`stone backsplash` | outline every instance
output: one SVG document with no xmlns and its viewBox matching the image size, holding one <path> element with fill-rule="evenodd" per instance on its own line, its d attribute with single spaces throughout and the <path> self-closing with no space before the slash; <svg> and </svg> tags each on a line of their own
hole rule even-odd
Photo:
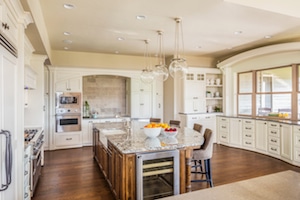
<svg viewBox="0 0 300 200">
<path fill-rule="evenodd" d="M 127 84 L 130 79 L 125 77 L 109 75 L 93 75 L 89 76 L 83 76 L 83 106 L 86 100 L 89 104 L 91 114 L 98 113 L 98 117 L 109 117 L 119 115 L 123 116 L 128 114 L 127 109 L 128 99 Z"/>
</svg>

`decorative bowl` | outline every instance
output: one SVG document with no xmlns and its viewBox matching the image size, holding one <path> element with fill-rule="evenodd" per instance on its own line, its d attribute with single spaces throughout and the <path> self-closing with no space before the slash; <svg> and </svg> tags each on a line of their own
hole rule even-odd
<svg viewBox="0 0 300 200">
<path fill-rule="evenodd" d="M 163 134 L 168 137 L 175 137 L 178 133 L 178 129 L 176 128 L 168 128 L 170 129 L 165 129 L 163 130 Z"/>
<path fill-rule="evenodd" d="M 158 135 L 159 137 L 159 135 L 161 131 L 161 127 L 152 128 L 148 128 L 144 127 L 144 133 L 147 137 L 152 138 L 156 138 Z"/>
</svg>

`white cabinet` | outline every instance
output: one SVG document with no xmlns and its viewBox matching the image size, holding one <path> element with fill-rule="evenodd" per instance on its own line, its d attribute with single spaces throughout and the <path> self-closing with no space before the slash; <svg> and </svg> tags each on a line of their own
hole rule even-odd
<svg viewBox="0 0 300 200">
<path fill-rule="evenodd" d="M 16 45 L 17 45 L 18 37 L 18 29 L 16 21 L 15 22 L 14 18 L 7 7 L 2 4 L 0 7 L 0 18 L 1 16 L 0 23 L 1 23 L 0 30 L 3 35 L 7 38 L 9 43 Z"/>
<path fill-rule="evenodd" d="M 268 128 L 267 122 L 262 120 L 256 120 L 255 125 L 256 125 L 255 138 L 255 143 L 256 151 L 263 153 L 266 153 L 267 151 L 268 140 L 268 136 L 267 132 Z"/>
<path fill-rule="evenodd" d="M 153 112 L 152 117 L 157 118 L 159 118 L 163 120 L 163 87 L 163 81 L 161 80 L 156 80 L 154 84 L 153 85 Z"/>
<path fill-rule="evenodd" d="M 93 126 L 93 122 L 94 121 L 90 120 L 83 119 L 82 122 L 82 142 L 83 146 L 91 146 L 92 144 L 92 138 Z"/>
<path fill-rule="evenodd" d="M 37 74 L 31 67 L 27 66 L 25 67 L 24 76 L 24 88 L 27 89 L 36 89 L 37 83 Z"/>
<path fill-rule="evenodd" d="M 142 83 L 139 79 L 131 79 L 131 117 L 134 118 L 150 118 L 152 115 L 152 85 L 150 84 L 146 84 Z"/>
<path fill-rule="evenodd" d="M 81 92 L 82 88 L 82 78 L 80 77 L 74 77 L 76 78 L 72 78 L 65 80 L 57 81 L 55 84 L 55 91 L 66 92 Z"/>
<path fill-rule="evenodd" d="M 292 130 L 292 126 L 287 124 L 280 124 L 281 143 L 281 157 L 285 160 L 289 162 L 292 160 L 293 150 L 292 135 L 293 137 Z"/>
<path fill-rule="evenodd" d="M 218 125 L 217 124 L 218 130 L 218 138 L 220 143 L 222 144 L 229 145 L 229 118 L 225 117 L 217 117 L 217 121 Z"/>
<path fill-rule="evenodd" d="M 69 132 L 59 133 L 55 133 L 55 145 L 56 149 L 73 148 L 78 147 L 82 147 L 82 132 L 80 131 L 76 132 Z"/>
<path fill-rule="evenodd" d="M 243 130 L 242 139 L 243 137 L 242 141 L 243 145 L 246 149 L 251 148 L 249 149 L 254 149 L 255 147 L 255 120 L 245 119 L 243 119 L 243 125 L 242 132 Z"/>
<path fill-rule="evenodd" d="M 236 118 L 231 118 L 230 121 L 230 130 L 234 130 L 235 131 L 230 131 L 230 139 L 229 137 L 230 144 L 231 146 L 240 147 L 240 146 L 242 143 L 242 119 Z"/>
<path fill-rule="evenodd" d="M 180 112 L 185 113 L 205 113 L 206 111 L 205 98 L 205 74 L 201 73 L 187 73 L 183 82 L 183 94 L 182 107 Z"/>
<path fill-rule="evenodd" d="M 276 157 L 280 157 L 280 127 L 279 123 L 275 122 L 268 122 L 268 152 L 273 155 L 272 156 Z"/>
</svg>

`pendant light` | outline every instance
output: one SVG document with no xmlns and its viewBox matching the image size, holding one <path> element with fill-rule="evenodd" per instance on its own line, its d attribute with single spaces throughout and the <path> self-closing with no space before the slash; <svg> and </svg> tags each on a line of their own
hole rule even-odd
<svg viewBox="0 0 300 200">
<path fill-rule="evenodd" d="M 186 73 L 187 73 L 188 69 L 188 67 L 185 59 L 181 57 L 184 53 L 183 33 L 182 28 L 182 22 L 181 18 L 175 18 L 176 25 L 175 30 L 175 49 L 174 56 L 169 66 L 169 71 L 170 75 L 174 78 L 174 77 L 183 78 Z M 181 44 L 180 43 L 181 40 Z M 181 45 L 181 49 L 180 48 Z"/>
<path fill-rule="evenodd" d="M 163 32 L 161 31 L 157 31 L 158 35 L 158 51 L 157 55 L 158 59 L 158 64 L 156 65 L 155 66 L 154 72 L 156 76 L 160 78 L 161 77 L 163 81 L 167 80 L 169 75 L 169 73 L 165 63 L 165 54 L 163 46 Z"/>
<path fill-rule="evenodd" d="M 145 51 L 144 55 L 145 61 L 145 67 L 146 65 L 145 69 L 143 69 L 140 77 L 141 81 L 148 84 L 152 83 L 155 78 L 155 75 L 152 69 L 149 59 L 148 47 L 149 41 L 147 40 L 145 40 Z"/>
</svg>

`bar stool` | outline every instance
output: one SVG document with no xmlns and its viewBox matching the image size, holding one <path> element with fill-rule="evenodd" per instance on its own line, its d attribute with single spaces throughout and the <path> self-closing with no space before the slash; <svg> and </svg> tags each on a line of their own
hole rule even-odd
<svg viewBox="0 0 300 200">
<path fill-rule="evenodd" d="M 194 166 L 196 171 L 197 171 L 197 167 L 199 167 L 201 172 L 202 170 L 203 172 L 202 161 L 200 160 L 192 160 L 193 163 L 194 161 Z M 194 130 L 200 133 L 202 132 L 202 125 L 197 123 L 194 123 L 193 127 L 193 131 Z"/>
<path fill-rule="evenodd" d="M 161 121 L 161 119 L 159 118 L 150 118 L 150 122 L 160 123 Z"/>
<path fill-rule="evenodd" d="M 182 123 L 178 120 L 170 120 L 169 124 L 171 128 L 172 127 L 175 127 L 180 128 L 180 123 Z"/>
<path fill-rule="evenodd" d="M 199 161 L 204 160 L 205 170 L 206 171 L 200 170 L 202 171 L 197 171 L 197 166 L 191 166 L 196 168 L 194 172 L 193 170 L 192 173 L 201 174 L 205 174 L 206 178 L 207 179 L 193 179 L 192 182 L 208 182 L 210 185 L 210 187 L 213 187 L 212 175 L 211 170 L 211 164 L 210 160 L 212 157 L 213 151 L 213 147 L 212 130 L 208 129 L 205 129 L 204 136 L 205 141 L 204 142 L 202 146 L 198 149 L 195 149 L 193 152 L 193 160 Z"/>
</svg>

